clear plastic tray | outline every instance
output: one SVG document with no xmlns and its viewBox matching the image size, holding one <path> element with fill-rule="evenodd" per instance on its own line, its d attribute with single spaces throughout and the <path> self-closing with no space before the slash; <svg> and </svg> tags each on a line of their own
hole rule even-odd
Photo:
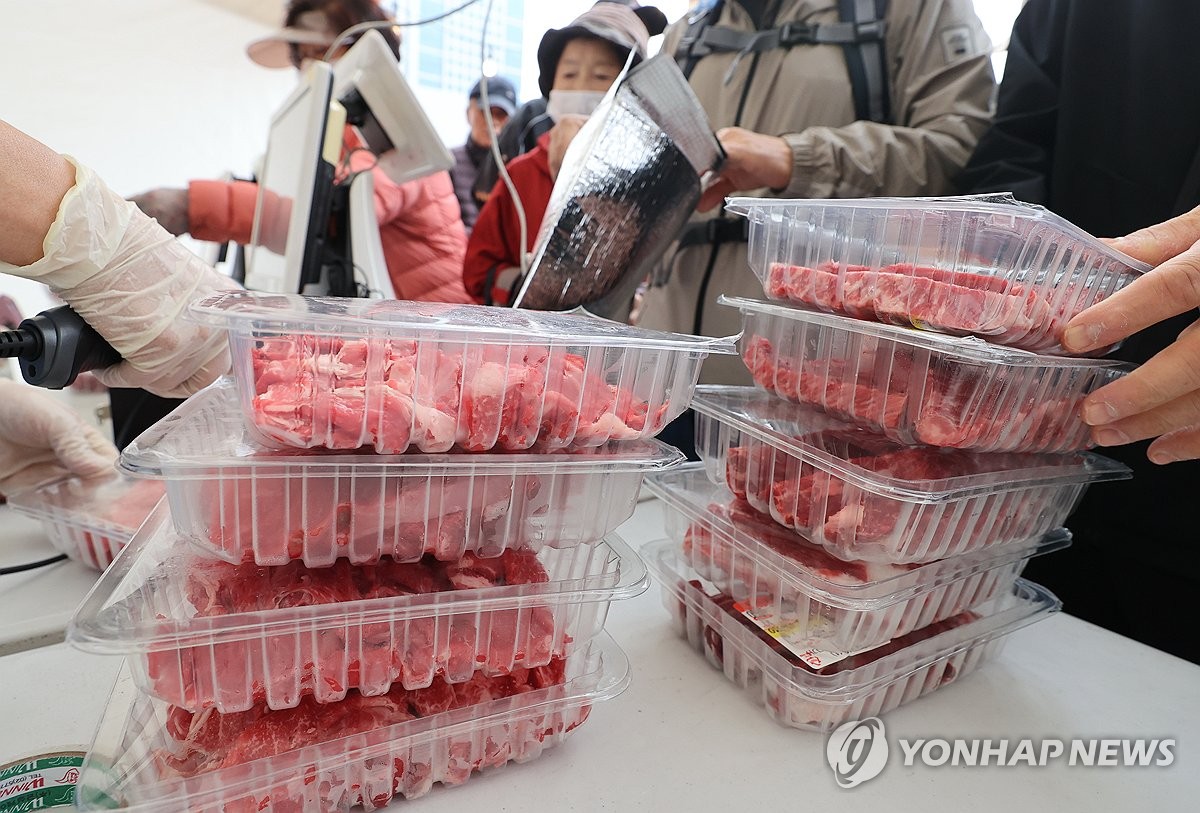
<svg viewBox="0 0 1200 813">
<path fill-rule="evenodd" d="M 122 454 L 121 466 L 133 475 L 164 478 L 175 527 L 211 554 L 230 562 L 248 561 L 275 566 L 297 559 L 312 567 L 328 566 L 342 556 L 355 563 L 375 562 L 383 555 L 407 563 L 428 554 L 452 561 L 471 551 L 490 558 L 512 548 L 565 548 L 600 540 L 633 514 L 644 473 L 674 466 L 684 459 L 677 450 L 653 439 L 609 443 L 602 447 L 545 453 L 401 455 L 275 451 L 264 448 L 245 432 L 233 384 L 225 380 L 196 395 L 133 442 Z"/>
<path fill-rule="evenodd" d="M 162 497 L 164 489 L 162 483 L 146 482 L 113 473 L 91 478 L 67 477 L 10 495 L 7 503 L 18 512 L 38 520 L 55 548 L 72 559 L 96 570 L 105 570 L 133 536 L 146 517 Z"/>
<path fill-rule="evenodd" d="M 1061 354 L 1060 334 L 1071 317 L 1137 279 L 1150 267 L 1119 252 L 1042 207 L 1020 204 L 1004 196 L 985 197 L 828 200 L 730 199 L 726 208 L 749 219 L 749 261 L 769 297 L 851 316 L 963 335 L 979 335 L 993 342 L 1039 352 Z"/>
<path fill-rule="evenodd" d="M 761 302 L 723 297 L 720 302 L 741 309 L 744 329 L 739 345 L 743 360 L 758 385 L 787 400 L 814 406 L 828 413 L 872 429 L 902 443 L 997 451 L 1062 452 L 1086 449 L 1093 445 L 1090 428 L 1079 417 L 1084 396 L 1134 369 L 1124 362 L 1042 356 L 989 344 L 978 339 L 947 336 Z"/>
<path fill-rule="evenodd" d="M 874 647 L 982 604 L 1009 592 L 1029 558 L 1068 547 L 1071 537 L 1066 529 L 1057 529 L 1040 540 L 1002 546 L 921 565 L 896 565 L 867 562 L 844 562 L 757 511 L 722 487 L 708 481 L 699 463 L 682 470 L 649 478 L 647 487 L 666 502 L 667 549 L 678 552 L 684 563 L 748 611 L 786 623 L 792 638 L 809 640 L 816 650 L 852 652 Z M 647 548 L 643 553 L 652 560 L 656 554 Z"/>
<path fill-rule="evenodd" d="M 297 561 L 283 569 L 231 564 L 198 556 L 173 532 L 164 501 L 81 604 L 67 630 L 67 641 L 88 652 L 129 654 L 135 680 L 146 692 L 189 710 L 243 711 L 262 700 L 272 709 L 294 708 L 305 695 L 322 704 L 341 700 L 351 688 L 368 695 L 384 694 L 397 682 L 407 689 L 428 687 L 437 676 L 453 684 L 469 680 L 478 669 L 491 676 L 545 665 L 553 657 L 567 654 L 602 630 L 611 601 L 640 595 L 649 584 L 642 560 L 614 535 L 599 544 L 563 550 L 544 549 L 536 556 L 509 551 L 501 560 L 482 560 L 471 556 L 456 564 L 411 564 L 380 571 L 342 561 L 336 567 L 309 570 Z M 508 579 L 492 573 L 504 567 Z"/>
<path fill-rule="evenodd" d="M 400 796 L 413 799 L 428 793 L 435 782 L 458 786 L 477 771 L 494 770 L 510 761 L 523 762 L 536 758 L 586 720 L 593 704 L 619 695 L 629 684 L 629 665 L 625 656 L 605 634 L 566 660 L 564 683 L 346 736 L 330 731 L 335 739 L 183 778 L 166 770 L 161 755 L 178 744 L 169 705 L 140 693 L 127 670 L 119 676 L 80 775 L 75 803 L 80 810 L 119 810 L 141 813 L 229 813 L 236 811 L 304 811 L 308 813 L 344 813 L 358 804 L 371 811 Z"/>
<path fill-rule="evenodd" d="M 1011 592 L 969 612 L 915 632 L 874 652 L 868 651 L 815 671 L 730 607 L 731 600 L 692 573 L 670 551 L 662 550 L 649 564 L 663 586 L 662 599 L 678 631 L 718 669 L 761 704 L 775 721 L 791 727 L 827 732 L 847 721 L 880 715 L 969 674 L 1000 651 L 1007 634 L 1058 612 L 1062 603 L 1045 588 L 1018 579 Z"/>
<path fill-rule="evenodd" d="M 247 421 L 267 442 L 291 447 L 345 449 L 372 447 L 379 453 L 401 453 L 412 447 L 428 454 L 457 447 L 470 451 L 544 449 L 601 445 L 609 441 L 645 438 L 655 435 L 687 407 L 703 360 L 710 353 L 735 353 L 732 341 L 647 331 L 580 313 L 559 313 L 389 300 L 317 298 L 237 292 L 211 297 L 191 306 L 191 318 L 229 330 L 234 373 Z"/>
<path fill-rule="evenodd" d="M 929 447 L 905 447 L 816 411 L 785 402 L 749 387 L 701 386 L 692 406 L 697 410 L 697 449 L 713 482 L 723 482 L 754 509 L 795 530 L 841 559 L 899 563 L 928 562 L 977 550 L 1039 538 L 1062 525 L 1089 483 L 1129 478 L 1126 466 L 1090 452 L 1067 455 L 985 454 Z"/>
</svg>

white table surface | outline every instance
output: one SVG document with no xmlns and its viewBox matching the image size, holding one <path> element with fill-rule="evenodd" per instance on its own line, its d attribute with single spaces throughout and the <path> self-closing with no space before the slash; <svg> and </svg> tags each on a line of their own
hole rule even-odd
<svg viewBox="0 0 1200 813">
<path fill-rule="evenodd" d="M 76 562 L 69 560 L 23 573 L 0 575 L 0 656 L 30 648 L 61 642 L 66 625 L 75 608 L 98 577 L 98 573 Z M 6 505 L 0 505 L 0 568 L 46 559 L 59 553 L 42 531 L 40 523 L 15 512 Z M 106 415 L 109 399 L 106 392 L 88 393 L 69 389 L 60 391 L 40 390 L 44 393 L 62 401 L 111 438 L 111 419 Z M 0 360 L 15 364 L 16 360 Z"/>
<path fill-rule="evenodd" d="M 892 754 L 883 775 L 853 790 L 839 790 L 824 759 L 824 736 L 780 727 L 672 633 L 655 585 L 646 595 L 613 606 L 607 628 L 633 661 L 634 683 L 625 694 L 595 708 L 589 721 L 562 744 L 533 762 L 476 777 L 456 789 L 439 788 L 416 803 L 423 813 L 462 811 L 731 811 L 755 809 L 869 809 L 873 811 L 1171 811 L 1200 809 L 1200 668 L 1063 614 L 1015 633 L 999 658 L 972 675 L 884 716 Z M 0 763 L 56 747 L 87 746 L 120 659 L 82 654 L 60 644 L 0 657 Z M 1048 767 L 903 768 L 896 738 L 957 736 L 992 739 L 1177 738 L 1174 764 L 1168 767 L 1069 767 L 1061 761 Z M 635 548 L 662 534 L 661 503 L 644 502 L 621 533 Z"/>
<path fill-rule="evenodd" d="M 71 560 L 20 573 L 0 575 L 0 655 L 64 641 L 65 628 L 75 608 L 98 578 L 98 572 Z M 0 508 L 0 567 L 11 566 L 42 560 L 58 554 L 37 521 L 19 514 L 3 504 Z"/>
</svg>

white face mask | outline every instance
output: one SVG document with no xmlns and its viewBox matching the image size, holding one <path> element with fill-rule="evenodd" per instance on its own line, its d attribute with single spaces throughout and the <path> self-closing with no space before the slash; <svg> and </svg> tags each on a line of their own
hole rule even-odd
<svg viewBox="0 0 1200 813">
<path fill-rule="evenodd" d="M 565 115 L 575 115 L 590 116 L 606 95 L 606 91 L 566 90 L 550 90 L 547 106 L 547 114 L 553 121 L 558 121 Z"/>
</svg>

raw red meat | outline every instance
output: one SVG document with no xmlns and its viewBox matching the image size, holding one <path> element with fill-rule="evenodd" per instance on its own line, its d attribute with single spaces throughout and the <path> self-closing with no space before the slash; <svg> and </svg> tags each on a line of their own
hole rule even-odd
<svg viewBox="0 0 1200 813">
<path fill-rule="evenodd" d="M 827 262 L 815 268 L 774 263 L 769 268 L 765 291 L 773 298 L 787 300 L 851 316 L 893 324 L 929 328 L 957 335 L 980 335 L 994 342 L 1036 351 L 1057 347 L 1062 328 L 1078 310 L 1065 306 L 1066 297 L 1058 297 L 1054 306 L 1036 290 L 989 275 L 898 263 L 880 268 Z"/>
<path fill-rule="evenodd" d="M 515 475 L 511 477 L 480 477 L 431 474 L 427 477 L 317 476 L 226 478 L 201 482 L 199 501 L 208 510 L 207 537 L 220 551 L 243 560 L 278 566 L 302 557 L 309 566 L 327 566 L 343 556 L 358 564 L 376 561 L 382 556 L 405 562 L 419 559 L 426 553 L 443 560 L 456 559 L 469 550 L 499 553 L 514 533 L 514 516 L 527 520 L 548 510 L 548 493 L 538 500 L 542 481 L 535 475 Z"/>
<path fill-rule="evenodd" d="M 487 675 L 506 674 L 517 668 L 544 666 L 570 642 L 565 634 L 556 635 L 556 618 L 547 606 L 527 605 L 513 609 L 480 611 L 472 608 L 427 610 L 410 618 L 399 609 L 375 608 L 372 614 L 347 611 L 344 617 L 306 623 L 303 615 L 275 622 L 251 615 L 245 623 L 258 626 L 255 635 L 242 640 L 215 642 L 197 634 L 197 644 L 147 652 L 145 669 L 154 695 L 193 711 L 213 707 L 226 711 L 242 711 L 263 700 L 273 708 L 290 708 L 310 694 L 321 704 L 341 700 L 350 688 L 380 695 L 396 683 L 410 689 L 428 686 L 439 676 L 455 683 L 469 680 L 478 669 Z M 198 619 L 373 599 L 546 582 L 549 575 L 532 552 L 512 550 L 489 560 L 470 554 L 448 564 L 427 556 L 419 562 L 399 563 L 385 559 L 374 565 L 353 565 L 340 559 L 332 567 L 311 569 L 298 562 L 272 568 L 195 558 L 187 574 L 186 597 Z"/>
<path fill-rule="evenodd" d="M 1058 519 L 1057 510 L 1071 489 L 1032 488 L 986 493 L 950 501 L 923 502 L 878 493 L 785 453 L 764 442 L 743 437 L 743 446 L 731 448 L 726 458 L 726 481 L 735 495 L 747 501 L 753 509 L 798 532 L 843 559 L 900 562 L 928 561 L 989 546 L 1031 539 L 1049 530 Z M 884 449 L 856 436 L 839 443 L 832 432 L 797 440 L 832 451 L 848 467 L 896 483 L 899 488 L 930 481 L 1034 466 L 1037 460 L 1028 455 L 978 454 L 924 447 Z M 1075 500 L 1068 498 L 1064 504 L 1068 510 Z"/>
<path fill-rule="evenodd" d="M 956 640 L 957 650 L 915 670 L 902 668 L 894 672 L 871 669 L 871 664 L 901 649 L 981 618 L 979 612 L 963 612 L 817 670 L 777 642 L 736 609 L 733 598 L 700 581 L 679 576 L 670 590 L 674 601 L 668 604 L 679 631 L 709 662 L 756 700 L 781 724 L 812 730 L 829 731 L 846 721 L 882 714 L 970 673 L 995 651 L 996 638 Z M 846 677 L 855 684 L 849 694 L 843 693 L 844 683 L 836 678 L 839 674 L 866 666 L 863 674 Z M 782 661 L 764 669 L 778 655 Z"/>
<path fill-rule="evenodd" d="M 783 398 L 818 408 L 834 416 L 872 429 L 902 443 L 996 451 L 1077 451 L 1093 446 L 1089 429 L 1078 416 L 1087 388 L 1066 384 L 1051 370 L 1034 382 L 1025 368 L 1010 372 L 994 366 L 942 363 L 932 356 L 917 363 L 914 349 L 897 345 L 893 353 L 846 360 L 822 360 L 784 357 L 766 337 L 753 335 L 744 340 L 743 359 L 756 383 Z M 1060 397 L 1062 392 L 1072 392 L 1069 398 Z"/>
<path fill-rule="evenodd" d="M 87 480 L 77 480 L 82 501 L 68 507 L 67 515 L 79 515 L 79 522 L 64 522 L 59 530 L 71 542 L 66 552 L 81 563 L 99 570 L 107 568 L 164 495 L 165 488 L 162 482 L 154 480 L 102 480 L 97 482 L 112 484 L 116 481 L 126 488 L 101 487 L 95 495 L 88 492 Z M 108 532 L 114 525 L 116 529 L 127 529 L 120 533 Z"/>
<path fill-rule="evenodd" d="M 693 522 L 685 533 L 682 546 L 684 563 L 739 603 L 772 613 L 776 618 L 795 618 L 803 626 L 795 634 L 821 641 L 825 650 L 857 651 L 897 637 L 982 604 L 1011 587 L 1023 563 L 1013 562 L 988 569 L 976 569 L 957 578 L 950 574 L 952 562 L 895 565 L 872 562 L 844 562 L 757 511 L 739 498 L 726 504 L 712 503 L 708 508 L 710 518 Z M 860 604 L 848 607 L 830 602 L 808 584 L 811 576 L 849 587 L 893 580 L 915 569 L 922 569 L 919 582 L 908 580 L 892 589 L 911 591 L 912 584 L 925 584 L 929 587 L 916 596 L 880 605 Z M 773 560 L 763 557 L 767 551 L 787 561 L 791 571 L 782 572 Z M 724 532 L 731 524 L 740 541 L 734 544 Z"/>
<path fill-rule="evenodd" d="M 106 499 L 102 502 L 98 500 L 94 503 L 97 519 L 134 530 L 142 525 L 146 518 L 164 495 L 165 487 L 161 481 L 151 480 L 127 480 L 128 486 L 118 497 Z"/>
<path fill-rule="evenodd" d="M 905 649 L 921 641 L 926 640 L 947 631 L 978 620 L 981 616 L 974 612 L 968 611 L 934 623 L 903 636 L 894 639 L 888 643 L 870 650 L 852 655 L 842 660 L 818 670 L 817 674 L 830 675 L 858 668 Z M 944 676 L 943 682 L 949 682 L 954 676 L 952 671 Z"/>
<path fill-rule="evenodd" d="M 870 579 L 872 566 L 864 562 L 844 562 L 795 533 L 756 511 L 744 500 L 736 499 L 727 504 L 711 503 L 707 509 L 714 519 L 728 522 L 747 539 L 787 559 L 816 576 L 839 584 L 852 585 L 864 583 Z M 733 582 L 744 586 L 757 585 L 754 595 L 778 596 L 783 590 L 778 573 L 754 566 L 753 561 L 741 554 L 722 535 L 711 532 L 709 521 L 694 522 L 688 529 L 683 540 L 684 560 L 702 576 L 715 582 Z"/>
<path fill-rule="evenodd" d="M 379 453 L 400 453 L 413 446 L 425 452 L 443 452 L 455 446 L 469 451 L 590 446 L 657 433 L 666 422 L 665 405 L 650 416 L 647 402 L 606 381 L 607 371 L 560 347 L 432 344 L 397 340 L 353 340 L 305 335 L 263 342 L 253 353 L 254 396 L 252 417 L 256 427 L 272 439 L 291 446 L 348 449 L 371 446 Z"/>
<path fill-rule="evenodd" d="M 903 670 L 895 681 L 880 682 L 876 688 L 845 699 L 816 699 L 785 677 L 790 666 L 797 680 L 806 683 L 805 674 L 815 681 L 867 666 L 869 673 L 855 680 L 871 679 L 870 664 L 912 645 L 978 619 L 979 615 L 968 611 L 910 633 L 877 648 L 853 655 L 816 671 L 735 610 L 729 596 L 707 594 L 697 581 L 681 584 L 687 599 L 681 606 L 681 620 L 690 642 L 730 679 L 757 697 L 774 719 L 788 726 L 828 731 L 845 721 L 881 714 L 935 690 L 973 670 L 987 652 L 988 642 L 969 642 L 967 646 L 914 671 Z M 782 656 L 784 663 L 764 671 L 763 663 L 773 655 Z M 769 651 L 756 651 L 755 642 L 765 644 Z"/>
<path fill-rule="evenodd" d="M 186 777 L 203 783 L 216 770 L 209 792 L 219 792 L 238 781 L 260 776 L 250 763 L 302 749 L 294 774 L 271 786 L 259 779 L 248 795 L 232 790 L 222 801 L 223 811 L 342 809 L 361 803 L 368 811 L 385 805 L 397 794 L 412 798 L 427 793 L 433 783 L 460 784 L 475 771 L 538 755 L 544 745 L 586 721 L 589 706 L 557 712 L 518 712 L 492 725 L 478 726 L 478 730 L 406 741 L 407 734 L 419 735 L 430 727 L 388 731 L 391 726 L 482 703 L 561 685 L 566 680 L 565 662 L 557 658 L 541 669 L 515 669 L 511 674 L 492 677 L 477 675 L 465 684 L 452 686 L 440 681 L 425 690 L 405 690 L 397 686 L 384 695 L 370 698 L 353 692 L 340 703 L 318 704 L 307 698 L 296 708 L 276 712 L 259 705 L 243 713 L 225 714 L 212 710 L 195 713 L 175 707 L 169 708 L 164 729 L 166 744 L 152 756 L 164 778 Z M 351 749 L 369 749 L 374 756 L 344 761 Z M 351 738 L 336 748 L 313 748 L 344 738 Z"/>
<path fill-rule="evenodd" d="M 705 592 L 699 581 L 691 581 L 689 594 L 713 605 L 726 615 L 730 616 L 776 653 L 786 659 L 790 666 L 797 667 L 817 675 L 831 675 L 859 668 L 947 631 L 968 624 L 980 618 L 977 613 L 969 611 L 958 614 L 896 638 L 878 647 L 854 654 L 819 669 L 813 669 L 794 653 L 735 608 L 736 602 L 726 594 L 711 595 Z M 705 640 L 720 642 L 722 637 L 721 631 L 706 623 L 704 634 Z"/>
</svg>

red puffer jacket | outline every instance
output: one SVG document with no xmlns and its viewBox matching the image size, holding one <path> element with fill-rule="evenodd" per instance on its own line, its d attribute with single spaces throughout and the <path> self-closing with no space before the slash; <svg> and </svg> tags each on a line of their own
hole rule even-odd
<svg viewBox="0 0 1200 813">
<path fill-rule="evenodd" d="M 520 265 L 520 231 L 517 211 L 507 187 L 502 179 L 497 182 L 477 219 L 469 240 L 462 272 L 467 291 L 478 303 L 508 305 L 509 291 L 495 283 L 498 273 Z M 534 149 L 510 161 L 506 166 L 525 211 L 527 226 L 526 252 L 533 250 L 555 184 L 550 175 L 547 152 L 549 137 L 548 132 L 539 139 Z"/>
<path fill-rule="evenodd" d="M 463 286 L 462 271 L 466 245 L 466 234 L 461 219 L 460 209 L 449 174 L 442 172 L 397 185 L 380 170 L 374 171 L 374 196 L 383 250 L 392 283 L 398 299 L 460 303 L 471 302 Z M 248 182 L 192 181 L 189 186 L 189 233 L 198 240 L 250 242 L 258 185 Z M 352 173 L 374 165 L 375 157 L 366 151 L 357 151 L 350 155 L 349 163 Z M 357 138 L 348 130 L 346 137 L 347 147 L 357 144 Z"/>
</svg>

